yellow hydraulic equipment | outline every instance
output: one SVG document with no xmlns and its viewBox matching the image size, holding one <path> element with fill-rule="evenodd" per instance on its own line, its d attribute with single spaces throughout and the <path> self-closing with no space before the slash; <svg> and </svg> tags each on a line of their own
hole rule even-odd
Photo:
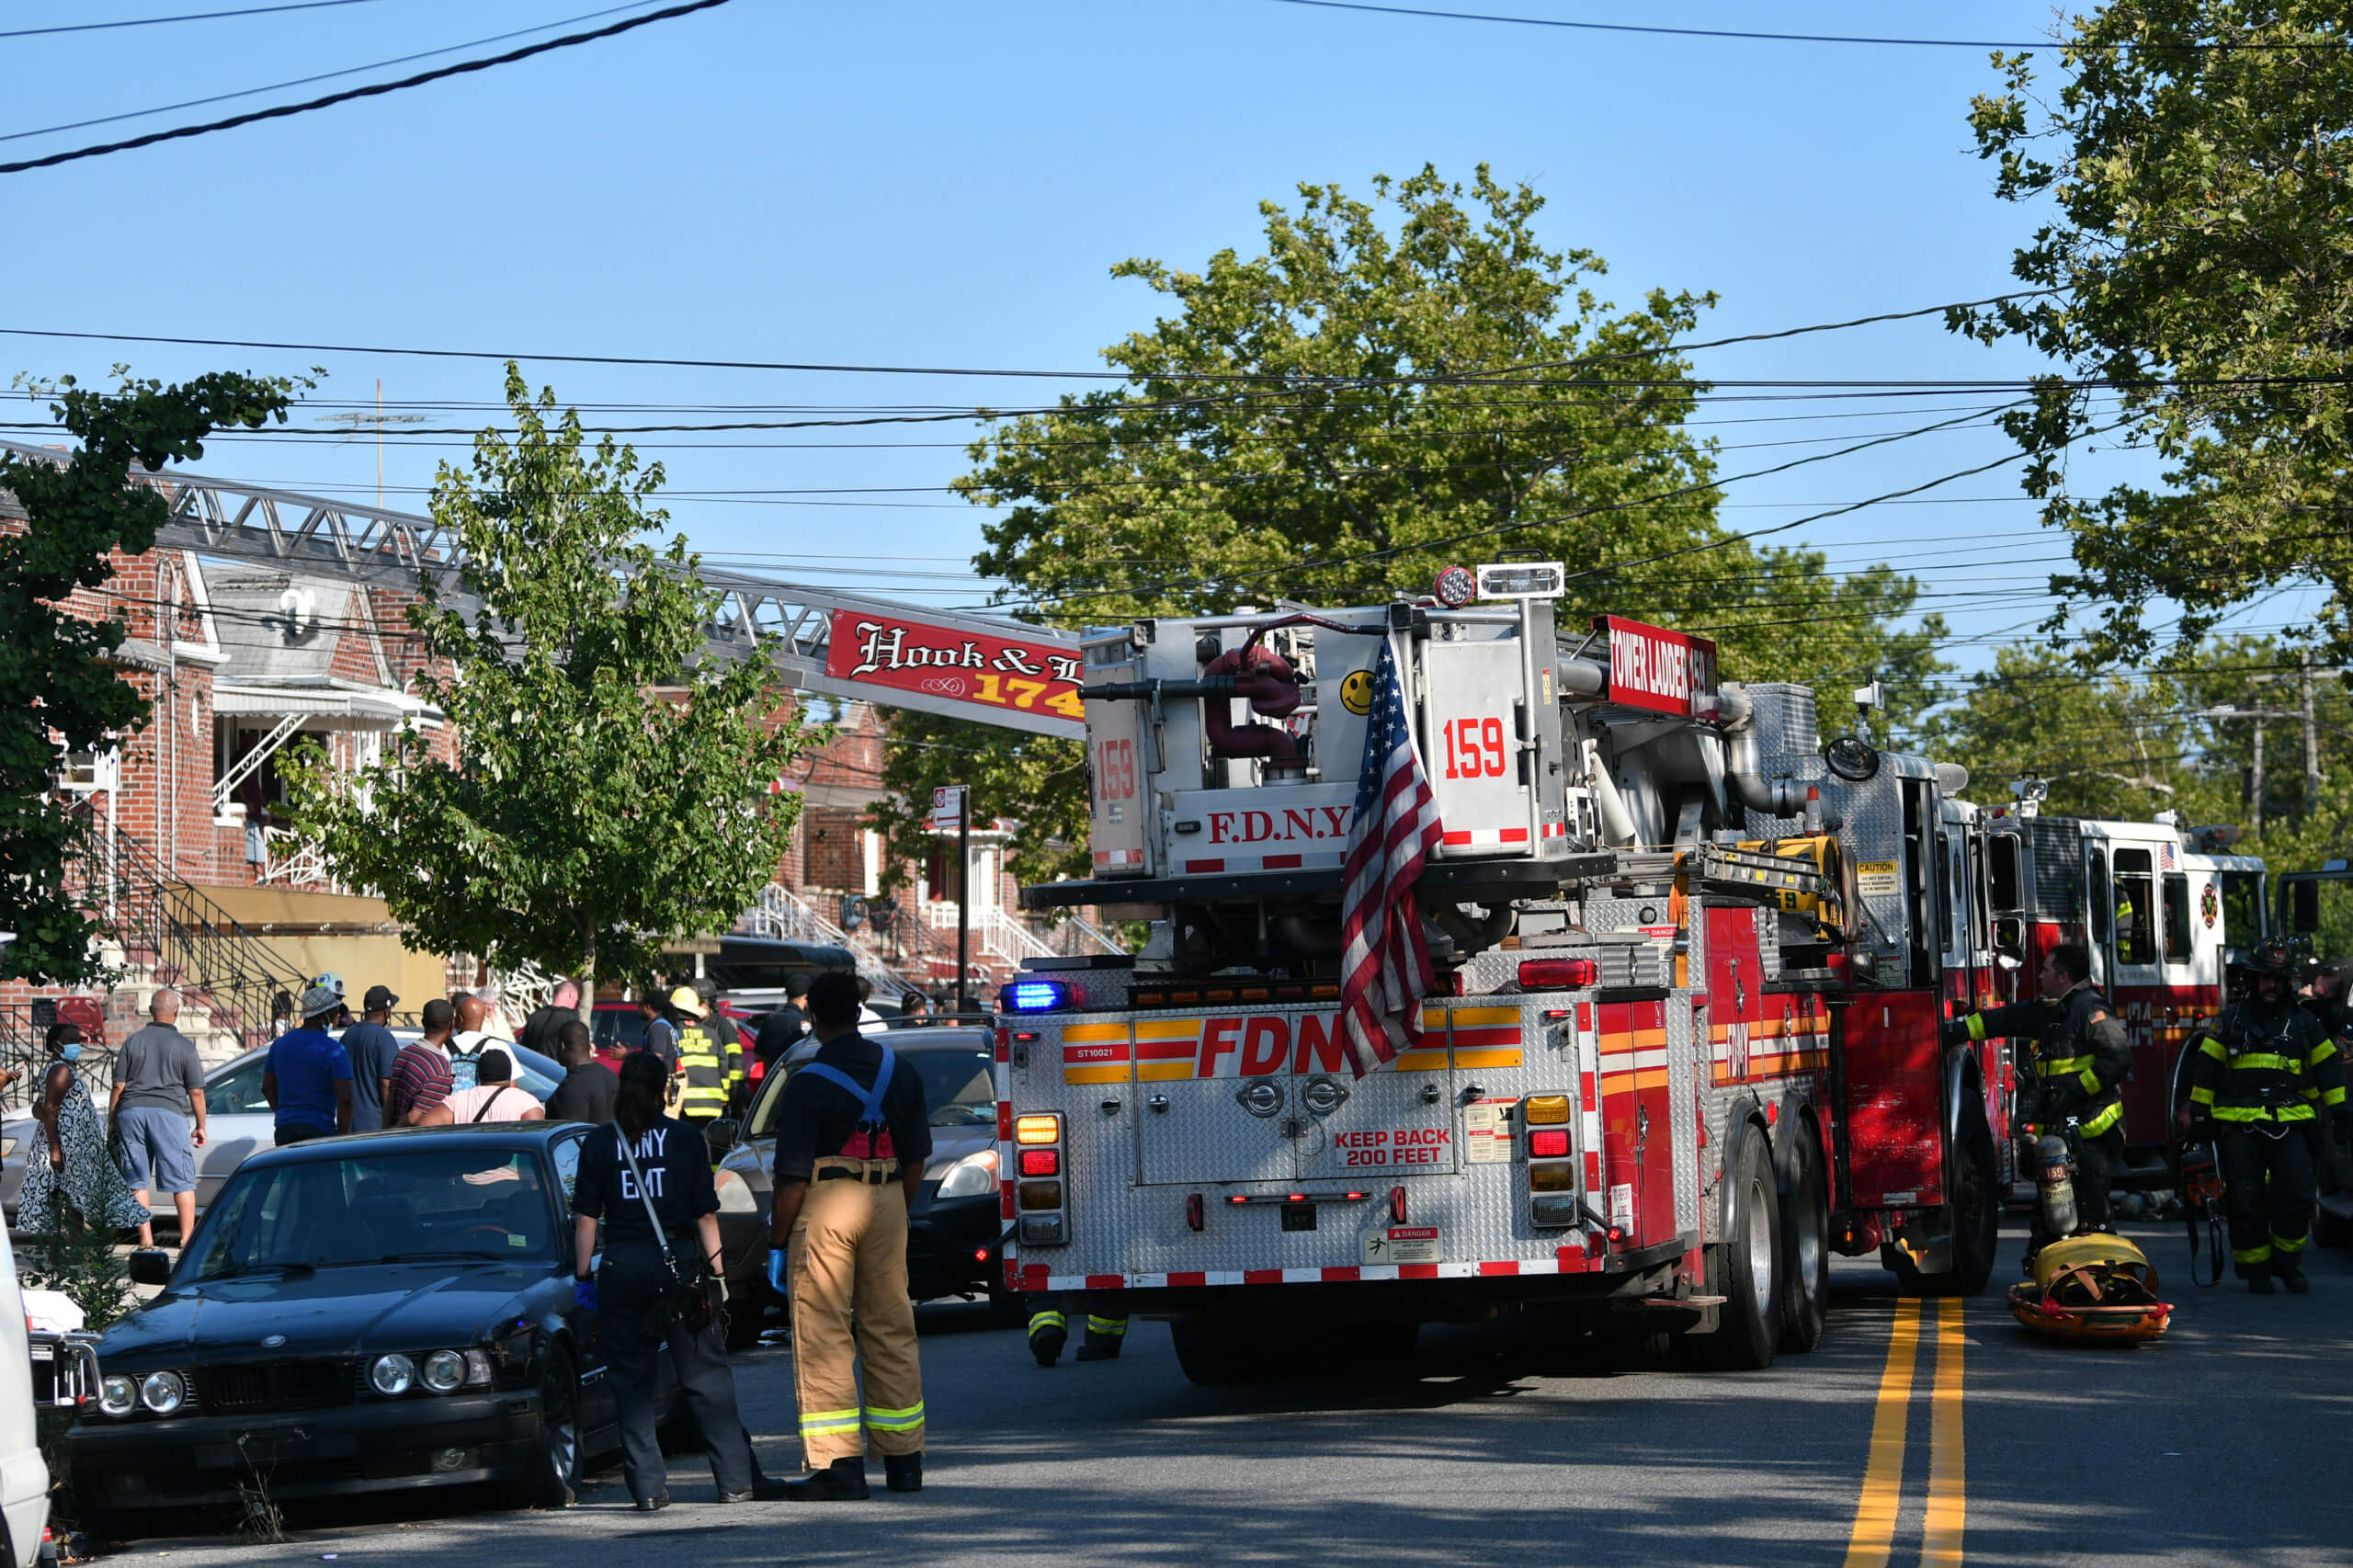
<svg viewBox="0 0 2353 1568">
<path fill-rule="evenodd" d="M 2111 1233 L 2085 1233 L 2047 1244 L 2035 1255 L 2032 1278 L 2012 1287 L 2007 1299 L 2014 1315 L 2029 1329 L 2050 1337 L 2078 1342 L 2128 1342 L 2153 1339 L 2165 1333 L 2172 1307 L 2156 1296 L 2159 1281 L 2154 1268 L 2135 1244 Z"/>
</svg>

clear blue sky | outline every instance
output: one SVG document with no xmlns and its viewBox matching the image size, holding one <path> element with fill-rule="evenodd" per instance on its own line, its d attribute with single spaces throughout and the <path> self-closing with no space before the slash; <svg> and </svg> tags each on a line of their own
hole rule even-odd
<svg viewBox="0 0 2353 1568">
<path fill-rule="evenodd" d="M 7 177 L 6 326 L 232 338 L 769 360 L 1089 369 L 1101 345 L 1150 322 L 1154 298 L 1106 274 L 1130 255 L 1196 267 L 1221 246 L 1256 247 L 1259 203 L 1307 180 L 1366 183 L 1428 162 L 1464 178 L 1480 160 L 1544 193 L 1548 237 L 1608 257 L 1605 297 L 1632 304 L 1652 286 L 1719 291 L 1710 337 L 1996 294 L 2031 216 L 1994 201 L 1963 119 L 1969 97 L 1995 81 L 1984 51 L 1608 35 L 1308 9 L 1265 1 L 810 5 L 737 0 L 715 10 L 506 68 L 278 122 Z M 642 438 L 667 467 L 676 519 L 708 555 L 783 574 L 969 604 L 980 516 L 937 488 L 966 466 L 952 426 Z M 271 84 L 577 17 L 598 0 L 373 0 L 304 13 L 3 41 L 11 85 L 0 135 Z M 1978 665 L 1991 636 L 2040 619 L 2041 584 L 2064 550 L 2039 532 L 2009 468 L 1932 493 L 1958 503 L 1881 507 L 1793 533 L 1848 566 L 1885 558 L 1916 571 L 1961 638 L 1949 656 Z M 354 353 L 324 356 L 10 338 L 6 369 L 97 377 L 117 358 L 165 378 L 217 368 L 332 370 L 305 421 L 384 395 L 389 406 L 495 398 L 495 365 Z M 1039 398 L 1051 383 L 527 365 L 580 404 L 1008 404 Z M 1468 8 L 1588 20 L 2031 40 L 2050 25 L 2048 6 L 2008 0 L 1961 8 L 1822 4 L 1625 6 L 1497 0 Z M 1722 379 L 2015 376 L 2030 362 L 1949 337 L 1934 318 L 1705 354 L 1701 369 Z M 1732 488 L 1731 526 L 1761 527 L 2003 455 L 2003 438 L 1984 432 L 1929 437 Z M 362 498 L 375 487 L 375 449 L 324 435 L 218 441 L 203 466 L 214 473 Z M 1871 403 L 1726 403 L 1702 417 L 1836 416 L 1712 428 L 1726 443 L 1824 441 L 1725 450 L 1727 474 L 1915 422 Z M 429 61 L 231 103 L 0 142 L 0 159 L 44 153 L 426 68 Z M 0 28 L 222 8 L 252 0 L 20 0 L 0 7 Z M 421 508 L 434 462 L 464 442 L 396 438 L 385 459 L 389 504 Z"/>
</svg>

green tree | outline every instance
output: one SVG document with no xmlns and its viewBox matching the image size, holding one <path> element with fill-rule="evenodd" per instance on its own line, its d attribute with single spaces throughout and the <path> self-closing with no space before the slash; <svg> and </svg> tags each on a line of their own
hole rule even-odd
<svg viewBox="0 0 2353 1568">
<path fill-rule="evenodd" d="M 1671 347 L 1715 296 L 1652 290 L 1641 309 L 1620 313 L 1593 290 L 1607 265 L 1590 251 L 1548 249 L 1534 227 L 1544 200 L 1529 187 L 1499 185 L 1482 165 L 1467 191 L 1427 168 L 1405 179 L 1376 178 L 1370 202 L 1334 187 L 1302 186 L 1297 210 L 1264 203 L 1265 254 L 1218 253 L 1199 274 L 1137 258 L 1112 268 L 1174 303 L 1175 311 L 1103 351 L 1127 381 L 1002 421 L 971 449 L 976 468 L 956 485 L 971 501 L 1006 511 L 985 526 L 976 568 L 1010 585 L 1000 600 L 1019 614 L 1069 627 L 1274 602 L 1363 603 L 1426 588 L 1441 567 L 1518 550 L 1572 563 L 1564 626 L 1601 610 L 1660 620 L 1715 636 L 1726 674 L 1754 679 L 1888 680 L 1899 721 L 1926 708 L 1938 623 L 1898 633 L 1917 587 L 1886 568 L 1839 579 L 1815 551 L 1755 548 L 1718 525 L 1715 445 L 1684 428 L 1705 387 Z M 1012 859 L 1025 881 L 1086 873 L 1086 799 L 1078 745 L 902 713 L 885 778 L 895 798 L 876 813 L 901 855 L 919 852 L 932 786 L 972 781 L 983 809 L 1020 820 Z"/>
<path fill-rule="evenodd" d="M 119 366 L 117 389 L 105 392 L 60 378 L 50 412 L 77 445 L 64 462 L 0 453 L 0 486 L 11 491 L 28 520 L 21 530 L 0 535 L 0 687 L 16 719 L 0 724 L 0 928 L 16 932 L 16 941 L 0 949 L 0 977 L 73 984 L 101 972 L 93 946 L 103 922 L 67 889 L 67 869 L 88 848 L 86 820 L 67 811 L 51 793 L 60 751 L 97 750 L 125 740 L 146 722 L 149 701 L 123 677 L 112 656 L 129 633 L 124 619 L 79 618 L 62 608 L 77 589 L 99 587 L 114 574 L 110 551 L 135 555 L 151 549 L 170 508 L 162 491 L 128 481 L 133 465 L 153 473 L 168 461 L 200 459 L 203 440 L 218 429 L 282 422 L 296 382 L 222 372 L 172 385 L 131 378 Z"/>
<path fill-rule="evenodd" d="M 2353 56 L 2341 5 L 2325 0 L 2118 0 L 2075 21 L 2059 57 L 2070 74 L 2054 98 L 2037 97 L 2032 55 L 1995 56 L 2005 88 L 1974 98 L 1970 118 L 1982 156 L 1996 163 L 1995 193 L 2052 212 L 2012 263 L 2015 276 L 2049 295 L 1954 314 L 1950 324 L 1987 341 L 2021 338 L 2064 367 L 2037 381 L 2031 406 L 2007 416 L 2009 432 L 2032 459 L 2024 479 L 2049 525 L 2070 533 L 2076 569 L 2054 586 L 2103 608 L 2086 647 L 2092 659 L 2140 661 L 2160 645 L 2143 613 L 2153 599 L 2182 608 L 2176 645 L 2193 643 L 2233 608 L 2279 584 L 2317 583 L 2330 590 L 2325 628 L 2342 653 L 2353 640 L 2353 554 L 2347 551 L 2349 373 L 2353 373 Z M 2162 460 L 2161 484 L 2121 483 L 2088 497 L 2071 492 L 2063 457 L 2071 444 L 2101 428 Z"/>
<path fill-rule="evenodd" d="M 551 390 L 535 401 L 511 363 L 504 388 L 517 428 L 511 445 L 494 429 L 478 437 L 470 472 L 444 463 L 435 481 L 432 515 L 461 541 L 460 608 L 428 573 L 409 619 L 429 664 L 417 687 L 455 728 L 455 763 L 435 760 L 415 733 L 347 787 L 313 750 L 284 769 L 296 826 L 321 844 L 343 878 L 378 890 L 419 949 L 466 952 L 586 974 L 650 972 L 666 938 L 723 931 L 775 873 L 797 814 L 798 796 L 768 792 L 813 736 L 778 720 L 789 706 L 761 643 L 757 655 L 718 665 L 705 654 L 705 628 L 717 619 L 721 596 L 702 585 L 682 534 L 657 550 L 640 536 L 667 527 L 667 513 L 646 506 L 664 476 L 608 437 L 591 448 L 573 410 L 555 417 Z"/>
</svg>

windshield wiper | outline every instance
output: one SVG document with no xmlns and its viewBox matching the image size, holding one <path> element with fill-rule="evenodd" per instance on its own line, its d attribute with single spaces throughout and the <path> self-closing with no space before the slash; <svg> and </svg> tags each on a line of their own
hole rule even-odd
<svg viewBox="0 0 2353 1568">
<path fill-rule="evenodd" d="M 477 1250 L 439 1249 L 407 1251 L 385 1255 L 375 1260 L 381 1263 L 466 1259 L 495 1261 L 500 1256 Z"/>
<path fill-rule="evenodd" d="M 290 1276 L 308 1276 L 315 1273 L 317 1266 L 312 1263 L 300 1261 L 263 1262 L 232 1266 L 200 1275 L 198 1282 L 252 1276 L 267 1273 L 277 1273 Z"/>
</svg>

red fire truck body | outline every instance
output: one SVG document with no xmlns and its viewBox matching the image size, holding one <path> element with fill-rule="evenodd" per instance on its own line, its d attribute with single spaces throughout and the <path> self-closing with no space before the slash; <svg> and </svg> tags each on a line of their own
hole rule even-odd
<svg viewBox="0 0 2353 1568">
<path fill-rule="evenodd" d="M 1091 1312 L 1171 1313 L 1188 1372 L 1203 1380 L 1254 1375 L 1268 1350 L 1389 1343 L 1418 1324 L 1543 1304 L 1607 1327 L 1686 1333 L 1716 1363 L 1754 1367 L 1820 1335 L 1830 1253 L 1874 1250 L 1931 1289 L 1982 1289 L 1998 1218 L 2003 1045 L 1943 1047 L 1942 1017 L 1998 993 L 1978 817 L 1960 769 L 1819 735 L 1805 687 L 1718 685 L 1711 644 L 1614 618 L 1556 633 L 1540 567 L 1481 568 L 1499 603 L 1257 614 L 1140 623 L 1086 640 L 1095 879 L 1027 890 L 1031 905 L 1086 903 L 1154 926 L 1135 960 L 1036 960 L 1002 998 L 996 1043 L 1007 1284 L 1077 1295 Z M 1444 843 L 1415 892 L 1439 976 L 1417 1043 L 1358 1077 L 1337 1042 L 1340 861 L 1382 648 L 1388 649 L 1437 800 Z"/>
</svg>

